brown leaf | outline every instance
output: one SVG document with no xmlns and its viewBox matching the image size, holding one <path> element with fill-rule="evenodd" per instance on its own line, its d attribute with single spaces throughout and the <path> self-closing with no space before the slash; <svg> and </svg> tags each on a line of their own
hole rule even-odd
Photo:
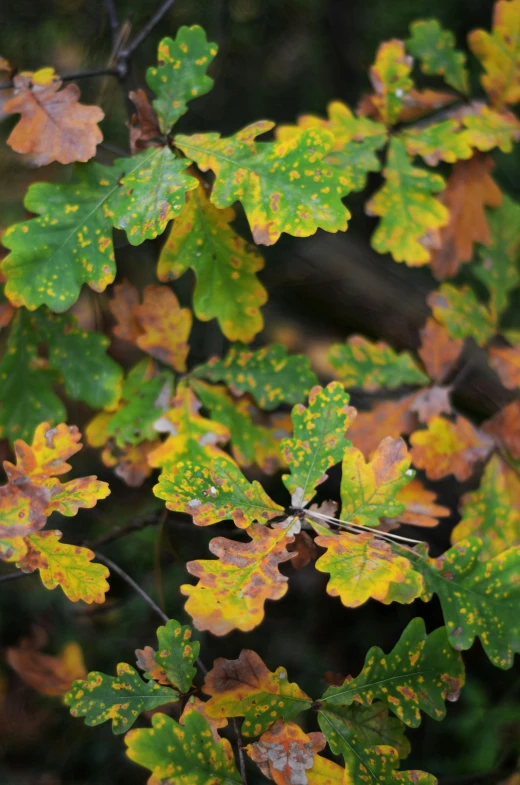
<svg viewBox="0 0 520 785">
<path fill-rule="evenodd" d="M 116 321 L 112 331 L 114 335 L 122 340 L 135 344 L 137 339 L 142 332 L 139 322 L 135 314 L 135 310 L 139 304 L 139 295 L 136 287 L 125 279 L 121 284 L 116 284 L 113 288 L 114 297 L 109 301 L 109 308 Z"/>
<path fill-rule="evenodd" d="M 86 678 L 87 672 L 84 663 L 81 649 L 77 643 L 68 643 L 57 657 L 44 654 L 29 646 L 23 646 L 19 648 L 8 648 L 6 655 L 7 662 L 18 674 L 22 680 L 34 689 L 45 695 L 58 696 L 64 695 L 70 688 L 74 680 Z"/>
<path fill-rule="evenodd" d="M 478 154 L 467 160 L 459 161 L 454 165 L 445 191 L 441 194 L 440 199 L 450 211 L 450 220 L 447 226 L 439 230 L 438 247 L 433 250 L 431 258 L 431 266 L 434 276 L 439 280 L 454 276 L 458 271 L 462 263 L 470 261 L 473 255 L 473 243 L 489 245 L 491 241 L 490 233 L 484 207 L 498 207 L 502 200 L 501 191 L 489 174 L 495 165 L 489 156 Z"/>
<path fill-rule="evenodd" d="M 509 389 L 514 389 L 520 387 L 520 347 L 491 347 L 488 352 L 489 364 L 498 375 L 503 385 Z"/>
<path fill-rule="evenodd" d="M 497 442 L 502 449 L 510 454 L 512 458 L 516 460 L 520 459 L 520 399 L 517 399 L 505 407 L 501 410 L 483 425 L 484 431 L 494 437 Z"/>
<path fill-rule="evenodd" d="M 462 339 L 452 340 L 445 326 L 437 322 L 434 318 L 430 317 L 421 331 L 421 344 L 418 353 L 431 379 L 440 384 L 450 372 L 461 354 L 464 344 Z"/>
<path fill-rule="evenodd" d="M 97 124 L 105 117 L 103 112 L 98 106 L 86 106 L 79 103 L 80 91 L 76 84 L 69 84 L 61 90 L 62 82 L 49 68 L 33 74 L 20 74 L 14 77 L 14 94 L 3 106 L 4 113 L 20 113 L 21 118 L 10 134 L 7 142 L 16 152 L 30 155 L 33 163 L 38 166 L 43 166 L 54 161 L 64 164 L 80 161 L 86 162 L 96 154 L 96 146 L 102 141 L 103 136 Z M 48 72 L 42 80 L 38 74 Z"/>
<path fill-rule="evenodd" d="M 154 657 L 156 653 L 152 646 L 146 646 L 142 649 L 135 649 L 137 667 L 141 670 L 146 673 L 155 681 L 163 685 L 170 685 L 171 683 L 167 675 L 167 672 L 155 661 Z"/>
<path fill-rule="evenodd" d="M 437 416 L 443 413 L 451 414 L 452 410 L 450 398 L 451 388 L 435 385 L 419 392 L 410 406 L 411 410 L 417 413 L 420 422 L 427 423 L 432 417 Z"/>
<path fill-rule="evenodd" d="M 410 408 L 415 398 L 415 393 L 400 399 L 377 403 L 369 412 L 359 412 L 356 418 L 349 428 L 349 437 L 354 445 L 362 452 L 367 460 L 371 459 L 382 439 L 389 435 L 394 438 L 411 433 L 416 426 L 416 418 Z"/>
<path fill-rule="evenodd" d="M 450 515 L 450 510 L 443 506 L 435 504 L 436 494 L 432 491 L 426 489 L 418 479 L 414 479 L 408 484 L 399 490 L 395 499 L 405 505 L 405 510 L 393 519 L 384 519 L 385 524 L 391 523 L 400 524 L 405 524 L 424 527 L 433 527 L 438 525 L 438 518 L 442 517 L 446 517 Z"/>
<path fill-rule="evenodd" d="M 435 417 L 430 420 L 427 429 L 414 432 L 409 439 L 412 445 L 411 453 L 413 464 L 418 468 L 425 470 L 429 479 L 436 480 L 453 473 L 461 483 L 471 476 L 474 464 L 478 461 L 485 459 L 492 447 L 492 440 L 484 433 L 473 426 L 471 422 L 462 416 L 458 416 L 454 422 L 442 417 Z"/>
<path fill-rule="evenodd" d="M 296 569 L 301 569 L 317 558 L 318 552 L 313 540 L 307 532 L 301 531 L 295 535 L 295 542 L 287 547 L 288 552 L 296 552 L 296 553 L 291 562 L 292 566 Z"/>
<path fill-rule="evenodd" d="M 153 145 L 151 141 L 162 136 L 159 126 L 156 114 L 144 90 L 140 88 L 136 91 L 130 91 L 129 97 L 137 109 L 137 113 L 132 116 L 129 126 L 130 146 L 132 154 L 139 152 L 151 146 L 158 146 L 157 144 Z"/>
</svg>

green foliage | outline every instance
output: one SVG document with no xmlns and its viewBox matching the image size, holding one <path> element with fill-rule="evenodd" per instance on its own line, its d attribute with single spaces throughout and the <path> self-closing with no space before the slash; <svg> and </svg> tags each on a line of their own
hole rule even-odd
<svg viewBox="0 0 520 785">
<path fill-rule="evenodd" d="M 466 68 L 466 57 L 464 53 L 455 49 L 455 37 L 451 31 L 443 30 L 437 20 L 415 21 L 410 28 L 412 36 L 407 42 L 407 48 L 414 56 L 420 59 L 422 71 L 428 75 L 441 75 L 448 84 L 463 94 L 468 92 L 468 74 Z"/>
</svg>

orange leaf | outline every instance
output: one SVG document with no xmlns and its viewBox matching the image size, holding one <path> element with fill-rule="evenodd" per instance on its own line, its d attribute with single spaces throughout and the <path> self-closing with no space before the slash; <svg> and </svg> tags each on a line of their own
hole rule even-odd
<svg viewBox="0 0 520 785">
<path fill-rule="evenodd" d="M 140 325 L 135 313 L 135 309 L 139 306 L 139 295 L 136 287 L 125 279 L 121 284 L 114 285 L 113 290 L 114 295 L 108 304 L 110 310 L 116 321 L 112 331 L 115 336 L 120 339 L 131 343 L 136 344 L 137 339 L 142 332 Z"/>
<path fill-rule="evenodd" d="M 491 347 L 488 352 L 490 366 L 495 370 L 504 386 L 509 389 L 514 389 L 520 386 L 520 347 Z"/>
<path fill-rule="evenodd" d="M 143 304 L 135 308 L 135 314 L 144 333 L 136 338 L 136 342 L 139 347 L 160 361 L 170 365 L 177 371 L 182 372 L 186 371 L 186 359 L 189 349 L 187 342 L 191 329 L 193 317 L 190 310 L 186 308 L 180 308 L 177 298 L 169 287 L 149 285 L 145 288 L 143 294 Z"/>
<path fill-rule="evenodd" d="M 510 454 L 512 458 L 516 460 L 520 459 L 520 400 L 517 399 L 505 407 L 483 425 L 484 431 L 494 437 L 501 448 Z"/>
<path fill-rule="evenodd" d="M 62 696 L 70 689 L 74 680 L 86 678 L 87 674 L 80 646 L 73 642 L 66 645 L 57 657 L 44 654 L 29 646 L 23 646 L 19 648 L 12 647 L 7 649 L 6 656 L 7 661 L 25 683 L 44 695 Z"/>
<path fill-rule="evenodd" d="M 415 394 L 396 400 L 385 401 L 375 404 L 370 411 L 358 413 L 356 418 L 350 426 L 349 435 L 352 442 L 364 455 L 366 459 L 371 459 L 383 438 L 390 435 L 394 438 L 411 433 L 416 426 L 416 418 L 410 408 L 415 398 Z"/>
<path fill-rule="evenodd" d="M 130 123 L 128 123 L 130 131 L 130 147 L 132 154 L 142 151 L 149 147 L 153 139 L 157 139 L 161 134 L 156 114 L 144 90 L 140 88 L 136 91 L 130 91 L 129 97 L 136 107 L 137 113 L 132 116 Z"/>
<path fill-rule="evenodd" d="M 451 339 L 446 328 L 430 316 L 421 332 L 421 344 L 418 353 L 431 379 L 440 384 L 452 369 L 461 354 L 464 344 L 462 339 L 455 340 Z"/>
<path fill-rule="evenodd" d="M 468 262 L 473 257 L 473 243 L 488 245 L 492 242 L 484 207 L 498 207 L 502 200 L 501 191 L 489 174 L 495 165 L 489 156 L 478 154 L 466 161 L 459 161 L 454 165 L 445 191 L 441 194 L 440 199 L 450 212 L 450 220 L 447 226 L 440 229 L 433 249 L 430 263 L 434 276 L 439 280 L 454 276 L 458 271 L 462 263 Z"/>
<path fill-rule="evenodd" d="M 323 749 L 326 743 L 325 734 L 318 732 L 307 734 L 294 722 L 285 723 L 280 719 L 273 726 L 260 737 L 259 741 L 247 746 L 246 750 L 250 758 L 257 764 L 264 775 L 279 785 L 300 785 L 307 782 L 307 771 L 313 767 L 315 758 L 315 753 Z"/>
<path fill-rule="evenodd" d="M 442 417 L 434 417 L 428 424 L 427 429 L 414 432 L 409 439 L 412 445 L 411 453 L 413 464 L 417 467 L 425 470 L 428 477 L 433 480 L 440 479 L 452 473 L 461 482 L 467 480 L 472 474 L 474 464 L 478 461 L 485 459 L 492 447 L 492 441 L 488 436 L 474 427 L 470 421 L 458 415 L 455 423 Z"/>
<path fill-rule="evenodd" d="M 400 513 L 393 519 L 385 519 L 386 525 L 390 522 L 425 527 L 433 527 L 438 525 L 438 518 L 442 517 L 446 517 L 450 515 L 450 510 L 443 506 L 435 504 L 436 494 L 432 491 L 426 489 L 419 479 L 413 479 L 410 483 L 401 488 L 396 495 L 396 501 L 405 505 L 404 511 Z"/>
<path fill-rule="evenodd" d="M 64 164 L 80 161 L 86 162 L 96 154 L 96 146 L 104 139 L 97 124 L 105 117 L 103 112 L 98 106 L 86 106 L 79 103 L 80 89 L 74 84 L 69 84 L 61 91 L 62 81 L 52 73 L 52 79 L 41 84 L 37 77 L 39 71 L 35 74 L 20 74 L 14 77 L 14 94 L 3 106 L 4 113 L 21 113 L 21 118 L 10 134 L 7 142 L 16 152 L 30 155 L 34 164 L 38 166 L 43 166 L 54 161 Z"/>
</svg>

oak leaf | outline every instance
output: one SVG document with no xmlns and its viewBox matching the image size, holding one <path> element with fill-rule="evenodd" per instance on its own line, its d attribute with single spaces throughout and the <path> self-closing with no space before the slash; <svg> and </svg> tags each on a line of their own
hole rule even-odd
<svg viewBox="0 0 520 785">
<path fill-rule="evenodd" d="M 157 275 L 161 282 L 179 278 L 190 266 L 197 277 L 192 306 L 198 319 L 205 321 L 217 318 L 223 333 L 229 340 L 247 343 L 264 327 L 260 308 L 267 300 L 267 293 L 255 274 L 264 267 L 264 261 L 257 249 L 239 236 L 230 225 L 236 216 L 233 208 L 217 209 L 211 202 L 202 184 L 196 192 L 187 194 L 186 205 L 176 218 L 159 256 Z"/>
<path fill-rule="evenodd" d="M 161 136 L 161 131 L 158 124 L 158 119 L 152 106 L 144 90 L 140 88 L 135 91 L 129 91 L 129 97 L 136 107 L 136 112 L 131 118 L 129 124 L 130 146 L 132 154 L 139 152 L 156 143 L 155 141 Z"/>
<path fill-rule="evenodd" d="M 381 517 L 395 517 L 403 511 L 403 504 L 395 498 L 400 489 L 413 478 L 414 471 L 410 469 L 411 460 L 404 440 L 400 438 L 385 437 L 379 445 L 370 462 L 366 464 L 362 453 L 354 448 L 348 449 L 343 457 L 341 487 L 341 510 L 343 519 L 356 524 L 377 527 Z"/>
<path fill-rule="evenodd" d="M 451 338 L 446 328 L 430 316 L 421 332 L 421 344 L 418 353 L 430 378 L 438 384 L 442 383 L 446 378 L 459 358 L 463 348 L 464 342 L 460 338 L 455 340 Z"/>
<path fill-rule="evenodd" d="M 435 481 L 453 473 L 459 482 L 465 481 L 472 475 L 475 463 L 484 460 L 492 448 L 492 440 L 483 432 L 479 430 L 468 420 L 459 414 L 454 422 L 442 417 L 435 417 L 430 420 L 426 429 L 413 432 L 410 437 L 412 462 L 417 468 L 424 469 L 428 478 Z"/>
<path fill-rule="evenodd" d="M 136 342 L 141 349 L 162 362 L 171 366 L 178 371 L 183 373 L 186 369 L 186 358 L 189 351 L 188 340 L 192 324 L 192 314 L 188 308 L 181 308 L 175 295 L 169 287 L 149 285 L 143 290 L 143 303 L 135 308 L 136 317 L 142 330 L 142 334 L 137 337 Z"/>
<path fill-rule="evenodd" d="M 453 119 L 449 119 L 440 122 L 404 130 L 401 134 L 400 138 L 409 154 L 413 156 L 419 154 L 428 165 L 435 166 L 441 161 L 450 163 L 471 158 L 473 153 L 472 146 L 477 146 L 469 133 L 461 129 L 460 121 Z"/>
<path fill-rule="evenodd" d="M 385 519 L 384 524 L 404 524 L 430 528 L 438 525 L 438 518 L 450 516 L 451 512 L 447 507 L 434 503 L 438 494 L 425 488 L 419 479 L 415 478 L 397 491 L 396 500 L 404 506 L 404 510 L 391 519 Z"/>
<path fill-rule="evenodd" d="M 497 442 L 501 448 L 515 460 L 520 460 L 520 400 L 517 399 L 507 405 L 496 414 L 489 420 L 484 423 L 483 427 L 484 431 L 492 436 Z"/>
<path fill-rule="evenodd" d="M 406 54 L 404 42 L 397 39 L 393 39 L 381 44 L 377 52 L 375 61 L 370 70 L 370 78 L 375 92 L 372 101 L 381 119 L 385 124 L 390 126 L 396 123 L 400 116 L 403 103 L 402 99 L 413 87 L 413 82 L 410 76 L 414 59 Z"/>
<path fill-rule="evenodd" d="M 293 554 L 287 552 L 287 545 L 293 542 L 293 537 L 283 529 L 275 530 L 252 523 L 247 532 L 251 540 L 245 543 L 218 537 L 210 541 L 209 550 L 217 556 L 217 560 L 201 560 L 188 562 L 186 566 L 189 573 L 200 579 L 198 585 L 181 585 L 181 592 L 189 598 L 184 608 L 192 616 L 194 625 L 198 630 L 208 630 L 215 635 L 224 635 L 232 629 L 250 631 L 263 621 L 265 600 L 281 599 L 287 592 L 287 577 L 279 572 L 278 565 L 292 558 Z"/>
<path fill-rule="evenodd" d="M 145 671 L 145 678 L 154 680 L 162 684 L 169 684 L 185 695 L 190 689 L 197 669 L 192 665 L 197 659 L 200 649 L 200 642 L 192 640 L 192 628 L 188 625 L 182 625 L 175 620 L 171 619 L 165 625 L 157 628 L 158 651 L 154 651 L 152 647 L 148 646 L 143 650 L 136 650 L 137 662 L 138 667 Z"/>
<path fill-rule="evenodd" d="M 246 737 L 253 737 L 262 734 L 279 719 L 289 721 L 304 709 L 310 708 L 312 701 L 296 684 L 288 681 L 287 670 L 281 666 L 273 672 L 269 671 L 262 659 L 253 651 L 244 649 L 236 660 L 216 659 L 213 668 L 207 675 L 202 689 L 204 693 L 211 696 L 205 707 L 208 715 L 215 718 L 243 716 L 242 734 Z"/>
<path fill-rule="evenodd" d="M 421 61 L 421 71 L 427 75 L 441 75 L 447 84 L 464 94 L 468 93 L 468 72 L 466 66 L 466 54 L 455 49 L 455 36 L 451 31 L 443 29 L 436 19 L 414 21 L 410 26 L 411 37 L 406 43 L 408 51 Z"/>
<path fill-rule="evenodd" d="M 399 353 L 383 341 L 372 342 L 360 335 L 354 335 L 347 339 L 346 344 L 333 344 L 330 348 L 328 354 L 328 360 L 339 380 L 343 382 L 346 387 L 359 387 L 370 392 L 383 388 L 394 389 L 406 384 L 425 384 L 429 378 L 422 372 L 409 352 L 404 351 Z"/>
<path fill-rule="evenodd" d="M 74 680 L 84 678 L 87 674 L 83 659 L 82 651 L 79 644 L 73 642 L 66 645 L 57 656 L 45 654 L 30 645 L 23 645 L 18 648 L 11 647 L 6 650 L 6 659 L 11 668 L 16 671 L 23 681 L 42 694 L 53 696 L 63 696 L 70 688 Z"/>
<path fill-rule="evenodd" d="M 452 414 L 451 397 L 451 387 L 444 387 L 436 385 L 421 390 L 415 397 L 411 405 L 411 410 L 415 412 L 420 422 L 424 423 L 428 423 L 430 419 L 443 413 L 448 414 Z"/>
<path fill-rule="evenodd" d="M 520 99 L 520 49 L 518 42 L 520 35 L 520 0 L 499 0 L 494 4 L 493 17 L 493 29 L 491 33 L 483 30 L 476 30 L 471 32 L 468 37 L 469 44 L 474 54 L 481 61 L 486 73 L 481 77 L 481 82 L 493 105 L 501 107 L 505 104 L 516 104 Z"/>
<path fill-rule="evenodd" d="M 442 177 L 413 165 L 402 141 L 396 137 L 390 143 L 387 162 L 383 172 L 385 183 L 366 205 L 367 214 L 382 217 L 379 225 L 372 237 L 371 243 L 374 249 L 380 253 L 391 253 L 396 262 L 403 261 L 410 266 L 419 266 L 428 263 L 431 254 L 421 241 L 427 233 L 434 232 L 449 222 L 449 210 L 433 195 L 443 190 L 445 184 Z"/>
<path fill-rule="evenodd" d="M 14 77 L 14 93 L 3 106 L 3 111 L 8 114 L 16 113 L 22 116 L 6 141 L 16 152 L 30 155 L 33 163 L 37 166 L 43 166 L 55 161 L 65 165 L 78 161 L 86 162 L 96 154 L 96 147 L 104 138 L 97 124 L 104 118 L 104 113 L 98 106 L 86 106 L 79 103 L 80 91 L 76 84 L 69 84 L 60 90 L 63 83 L 53 72 L 49 79 L 38 80 L 39 71 L 34 74 L 19 74 Z"/>
<path fill-rule="evenodd" d="M 481 152 L 487 152 L 497 147 L 504 153 L 512 153 L 513 143 L 520 139 L 520 122 L 512 112 L 497 112 L 486 105 L 475 102 L 468 110 L 463 111 L 462 118 L 466 131 L 464 135 L 467 142 Z"/>
<path fill-rule="evenodd" d="M 416 427 L 416 417 L 411 409 L 416 393 L 396 400 L 392 400 L 376 403 L 370 411 L 359 411 L 349 430 L 349 435 L 355 447 L 361 450 L 367 460 L 372 458 L 379 444 L 387 435 L 394 438 L 411 433 Z"/>
<path fill-rule="evenodd" d="M 325 736 L 321 733 L 314 732 L 307 734 L 295 722 L 285 722 L 278 720 L 268 731 L 264 732 L 258 741 L 246 747 L 247 754 L 257 764 L 264 775 L 278 785 L 304 785 L 308 782 L 307 771 L 313 767 L 315 759 L 315 753 L 323 749 L 326 743 Z"/>
<path fill-rule="evenodd" d="M 489 364 L 498 375 L 505 388 L 514 389 L 520 387 L 520 346 L 491 346 L 488 351 Z"/>
<path fill-rule="evenodd" d="M 473 289 L 466 285 L 458 288 L 451 284 L 443 283 L 438 290 L 430 293 L 427 299 L 436 320 L 446 327 L 449 337 L 455 340 L 471 337 L 480 346 L 486 344 L 495 333 L 495 323 L 493 315 L 488 309 L 478 301 Z"/>
</svg>

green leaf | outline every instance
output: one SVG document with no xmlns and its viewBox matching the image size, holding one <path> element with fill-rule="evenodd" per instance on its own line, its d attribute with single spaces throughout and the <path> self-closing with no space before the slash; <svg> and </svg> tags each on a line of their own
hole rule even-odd
<svg viewBox="0 0 520 785">
<path fill-rule="evenodd" d="M 196 315 L 202 322 L 217 318 L 222 331 L 229 340 L 247 343 L 263 328 L 263 320 L 259 308 L 267 301 L 267 293 L 255 274 L 264 267 L 263 259 L 254 246 L 247 243 L 230 226 L 236 215 L 232 208 L 220 210 L 212 205 L 202 185 L 198 190 L 187 197 L 186 205 L 175 221 L 159 258 L 157 273 L 159 280 L 166 281 L 179 278 L 188 268 L 192 268 L 197 279 L 192 303 Z"/>
<path fill-rule="evenodd" d="M 494 316 L 498 316 L 507 308 L 509 293 L 520 284 L 520 273 L 518 267 L 520 256 L 520 206 L 504 194 L 501 206 L 487 213 L 487 219 L 490 231 L 491 241 L 490 246 L 480 246 L 478 253 L 479 261 L 472 269 L 473 274 L 486 286 L 490 294 L 490 309 Z"/>
<path fill-rule="evenodd" d="M 353 445 L 346 438 L 346 432 L 356 416 L 356 410 L 348 405 L 350 398 L 339 382 L 332 382 L 325 388 L 315 387 L 311 390 L 308 409 L 300 404 L 294 407 L 292 413 L 294 436 L 282 440 L 281 447 L 285 460 L 291 471 L 291 475 L 283 475 L 282 480 L 293 497 L 293 505 L 302 506 L 314 496 L 314 488 L 326 479 L 326 471 L 341 460 L 346 449 Z"/>
<path fill-rule="evenodd" d="M 453 529 L 451 535 L 452 543 L 470 536 L 479 537 L 483 543 L 481 555 L 483 559 L 488 559 L 512 546 L 520 546 L 520 512 L 515 505 L 516 500 L 515 496 L 519 494 L 520 486 L 516 473 L 495 454 L 486 466 L 478 489 L 462 496 L 461 521 Z M 514 492 L 511 486 L 514 482 Z"/>
<path fill-rule="evenodd" d="M 464 665 L 461 655 L 450 647 L 445 627 L 441 627 L 427 636 L 424 620 L 416 617 L 410 622 L 392 651 L 386 654 L 377 646 L 371 648 L 366 656 L 364 667 L 356 678 L 349 677 L 342 686 L 328 688 L 320 700 L 320 710 L 342 716 L 354 702 L 369 707 L 374 700 L 380 700 L 409 727 L 418 727 L 421 722 L 421 711 L 436 720 L 442 720 L 446 713 L 444 700 L 456 700 L 464 683 Z"/>
<path fill-rule="evenodd" d="M 32 310 L 44 303 L 57 312 L 64 312 L 77 300 L 82 284 L 87 283 L 94 291 L 101 292 L 114 280 L 116 272 L 112 239 L 112 213 L 109 206 L 110 200 L 119 187 L 119 178 L 128 159 L 118 159 L 112 168 L 93 163 L 77 167 L 78 181 L 73 184 L 36 183 L 31 185 L 24 200 L 25 208 L 39 216 L 9 227 L 3 235 L 2 243 L 12 251 L 2 262 L 2 269 L 7 278 L 6 294 L 14 305 L 24 305 Z"/>
<path fill-rule="evenodd" d="M 477 103 L 472 110 L 466 113 L 462 119 L 466 129 L 466 135 L 471 145 L 482 152 L 486 152 L 498 147 L 503 153 L 510 153 L 513 149 L 513 143 L 520 139 L 520 120 L 510 111 L 497 111 L 484 104 Z"/>
<path fill-rule="evenodd" d="M 198 25 L 190 27 L 180 27 L 174 40 L 168 37 L 160 42 L 158 50 L 158 67 L 150 67 L 146 73 L 146 81 L 158 98 L 152 102 L 159 119 L 161 131 L 167 134 L 175 123 L 188 111 L 188 102 L 209 92 L 213 86 L 213 79 L 207 76 L 206 71 L 217 53 L 218 49 L 217 45 L 207 41 L 205 31 Z"/>
<path fill-rule="evenodd" d="M 173 385 L 173 377 L 169 370 L 154 374 L 150 372 L 151 365 L 149 361 L 145 359 L 138 363 L 128 374 L 123 384 L 121 395 L 122 403 L 109 422 L 107 428 L 108 435 L 114 437 L 116 444 L 120 447 L 130 444 L 137 445 L 147 440 L 153 440 L 157 438 L 157 432 L 154 428 L 155 422 L 168 408 Z"/>
<path fill-rule="evenodd" d="M 287 139 L 273 142 L 255 142 L 257 136 L 272 129 L 273 122 L 260 121 L 245 128 L 233 136 L 223 139 L 216 133 L 175 136 L 175 144 L 204 171 L 212 170 L 216 177 L 210 199 L 217 208 L 227 207 L 238 201 L 242 202 L 256 244 L 271 245 L 277 241 L 282 232 L 301 237 L 313 235 L 319 227 L 330 232 L 345 231 L 350 214 L 340 200 L 350 191 L 347 179 L 326 164 L 326 157 L 333 147 L 334 139 L 330 132 L 320 129 L 308 129 Z"/>
<path fill-rule="evenodd" d="M 186 204 L 186 193 L 198 187 L 198 180 L 184 172 L 191 163 L 188 159 L 177 159 L 168 147 L 152 147 L 130 158 L 130 172 L 121 178 L 119 191 L 111 204 L 114 226 L 126 231 L 129 242 L 133 245 L 138 245 L 148 239 L 153 239 L 163 233 L 168 223 L 179 214 Z"/>
<path fill-rule="evenodd" d="M 467 94 L 469 87 L 466 65 L 466 54 L 455 49 L 455 36 L 451 31 L 443 29 L 436 19 L 414 21 L 410 26 L 411 36 L 406 43 L 409 51 L 421 61 L 421 69 L 424 74 L 432 76 L 441 75 L 448 84 L 460 92 Z"/>
<path fill-rule="evenodd" d="M 193 373 L 197 377 L 206 378 L 214 382 L 223 381 L 236 396 L 249 392 L 263 410 L 271 410 L 283 403 L 295 404 L 303 401 L 310 390 L 317 382 L 316 376 L 310 367 L 310 360 L 302 355 L 288 355 L 285 348 L 275 343 L 258 350 L 250 350 L 238 344 L 231 348 L 224 359 L 212 358 L 207 363 L 196 368 Z"/>
<path fill-rule="evenodd" d="M 228 428 L 231 436 L 231 445 L 233 457 L 241 467 L 247 467 L 255 463 L 266 473 L 272 473 L 280 465 L 280 442 L 290 431 L 284 429 L 282 417 L 277 418 L 282 421 L 278 427 L 276 421 L 277 415 L 272 415 L 273 421 L 269 426 L 257 422 L 261 414 L 248 395 L 234 400 L 223 385 L 211 385 L 196 379 L 191 378 L 190 385 L 205 408 L 209 410 L 211 418 Z"/>
<path fill-rule="evenodd" d="M 419 545 L 415 552 L 392 543 L 393 549 L 406 554 L 416 570 L 422 572 L 426 590 L 422 600 L 429 601 L 435 592 L 440 600 L 450 643 L 457 651 L 469 649 L 478 635 L 487 655 L 492 663 L 499 668 L 506 669 L 512 666 L 515 652 L 520 651 L 520 623 L 518 615 L 518 604 L 520 600 L 520 585 L 518 578 L 520 567 L 520 547 L 511 547 L 490 559 L 482 561 L 483 541 L 473 536 L 460 541 L 437 559 L 427 558 L 427 548 Z"/>
<path fill-rule="evenodd" d="M 374 249 L 380 253 L 391 253 L 396 262 L 404 261 L 411 266 L 418 266 L 427 263 L 430 258 L 430 252 L 421 241 L 428 232 L 432 232 L 449 222 L 449 213 L 446 207 L 432 195 L 444 189 L 445 183 L 441 176 L 413 166 L 402 141 L 394 137 L 390 143 L 386 167 L 383 172 L 386 182 L 366 205 L 366 213 L 382 217 L 371 242 Z"/>
<path fill-rule="evenodd" d="M 193 664 L 197 659 L 200 649 L 200 642 L 191 640 L 193 631 L 189 625 L 182 625 L 175 620 L 170 619 L 165 626 L 157 628 L 157 634 L 159 650 L 154 655 L 154 660 L 166 674 L 167 679 L 184 695 L 190 690 L 194 678 L 197 672 Z"/>
<path fill-rule="evenodd" d="M 381 441 L 370 462 L 366 463 L 363 453 L 352 447 L 345 452 L 342 464 L 341 497 L 341 515 L 344 520 L 361 525 L 377 527 L 382 517 L 393 518 L 403 511 L 405 506 L 395 498 L 401 488 L 413 479 L 415 472 L 410 467 L 411 459 L 404 441 L 400 438 L 387 437 Z"/>
<path fill-rule="evenodd" d="M 427 301 L 431 308 L 435 319 L 445 326 L 451 339 L 463 339 L 471 337 L 480 346 L 485 345 L 496 332 L 493 316 L 484 305 L 479 303 L 473 290 L 466 285 L 459 288 L 444 282 L 437 291 L 433 292 L 428 296 Z"/>
<path fill-rule="evenodd" d="M 349 338 L 345 344 L 334 344 L 329 348 L 328 359 L 338 378 L 348 387 L 358 387 L 371 392 L 384 388 L 394 389 L 406 384 L 412 384 L 423 385 L 428 383 L 429 378 L 419 367 L 409 352 L 397 352 L 384 342 L 371 342 L 362 336 L 356 335 Z"/>
<path fill-rule="evenodd" d="M 155 714 L 152 718 L 152 728 L 135 729 L 126 735 L 127 755 L 131 760 L 153 772 L 149 782 L 164 783 L 182 782 L 186 785 L 241 785 L 242 781 L 236 767 L 230 742 L 226 739 L 215 740 L 211 732 L 211 728 L 206 718 L 199 712 L 193 711 L 183 717 L 183 726 L 164 714 Z"/>
<path fill-rule="evenodd" d="M 404 759 L 410 754 L 411 746 L 405 734 L 406 727 L 402 721 L 390 715 L 386 706 L 376 701 L 369 705 L 362 705 L 355 703 L 341 710 L 341 719 L 363 748 L 367 748 L 382 745 L 393 747 L 398 752 L 399 758 Z"/>
<path fill-rule="evenodd" d="M 414 59 L 406 55 L 404 42 L 397 39 L 392 39 L 381 44 L 378 49 L 375 61 L 370 69 L 370 78 L 376 94 L 370 97 L 379 115 L 386 125 L 391 126 L 399 120 L 403 106 L 403 100 L 413 87 L 413 81 L 410 76 Z"/>
<path fill-rule="evenodd" d="M 450 163 L 471 158 L 474 153 L 468 133 L 464 130 L 460 130 L 460 123 L 456 120 L 447 120 L 435 123 L 421 127 L 409 128 L 401 133 L 400 138 L 409 154 L 413 156 L 420 155 L 429 166 L 436 166 L 441 160 Z"/>
<path fill-rule="evenodd" d="M 283 513 L 284 509 L 271 500 L 257 481 L 250 483 L 232 461 L 215 458 L 209 466 L 198 465 L 189 461 L 177 463 L 174 474 L 162 473 L 153 491 L 156 496 L 166 501 L 166 507 L 171 510 L 191 514 L 195 525 L 206 526 L 231 518 L 237 527 L 246 528 L 256 521 L 264 524 Z"/>
<path fill-rule="evenodd" d="M 95 408 L 114 405 L 119 398 L 122 370 L 106 353 L 109 343 L 108 339 L 100 334 L 87 332 L 78 328 L 75 317 L 55 315 L 42 308 L 31 315 L 26 309 L 19 309 L 13 321 L 6 352 L 0 364 L 0 397 L 2 401 L 0 412 L 0 433 L 11 439 L 22 438 L 31 440 L 35 427 L 44 420 L 52 424 L 66 420 L 65 408 L 53 391 L 53 384 L 62 381 L 69 398 L 83 401 Z M 46 343 L 48 356 L 47 361 L 39 355 L 39 347 Z"/>
<path fill-rule="evenodd" d="M 86 680 L 76 680 L 64 698 L 65 705 L 70 706 L 72 717 L 85 717 L 86 726 L 95 726 L 112 719 L 112 729 L 115 734 L 123 733 L 129 729 L 141 713 L 178 700 L 178 694 L 172 689 L 153 682 L 145 682 L 132 667 L 124 662 L 117 665 L 117 678 L 98 672 L 90 672 Z"/>
<path fill-rule="evenodd" d="M 385 745 L 366 747 L 357 738 L 355 728 L 350 727 L 338 717 L 319 711 L 319 724 L 334 754 L 343 754 L 345 761 L 345 782 L 358 783 L 365 785 L 436 785 L 437 781 L 435 777 L 422 771 L 417 770 L 405 771 L 397 771 L 399 757 L 396 749 Z"/>
</svg>

